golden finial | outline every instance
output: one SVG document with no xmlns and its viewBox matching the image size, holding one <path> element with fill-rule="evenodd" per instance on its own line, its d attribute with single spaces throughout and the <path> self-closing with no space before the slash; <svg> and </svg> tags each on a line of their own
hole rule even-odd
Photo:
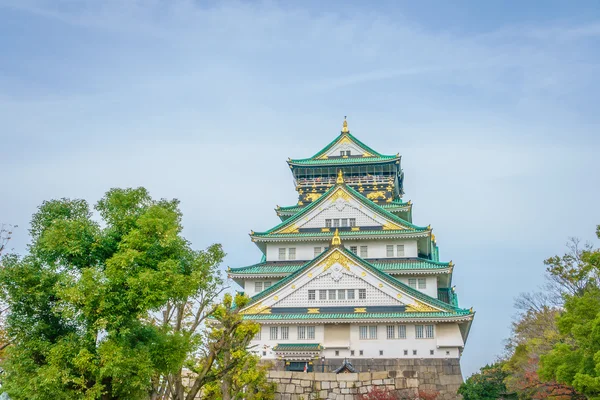
<svg viewBox="0 0 600 400">
<path fill-rule="evenodd" d="M 346 116 L 344 116 L 343 127 L 341 132 L 343 133 L 347 133 L 349 132 L 347 123 L 346 118 Z"/>
<path fill-rule="evenodd" d="M 470 314 L 471 313 L 475 312 L 473 310 L 473 308 L 472 306 L 469 310 Z"/>
<path fill-rule="evenodd" d="M 407 204 L 410 205 L 412 204 L 412 201 L 410 200 L 408 200 Z"/>
<path fill-rule="evenodd" d="M 254 235 L 255 232 L 252 230 L 251 229 L 250 235 Z"/>
<path fill-rule="evenodd" d="M 434 234 L 432 232 L 431 237 L 432 241 L 435 242 L 436 242 L 436 238 Z"/>
<path fill-rule="evenodd" d="M 431 230 L 431 225 L 428 225 L 427 228 L 427 230 Z"/>
<path fill-rule="evenodd" d="M 336 230 L 332 239 L 331 245 L 333 246 L 337 246 L 341 245 L 341 239 L 339 235 L 339 231 L 336 227 Z"/>
<path fill-rule="evenodd" d="M 452 259 L 449 263 L 449 266 L 452 267 L 453 267 L 454 263 L 453 265 Z"/>
<path fill-rule="evenodd" d="M 230 272 L 231 270 L 230 266 L 227 267 L 227 272 Z"/>
<path fill-rule="evenodd" d="M 341 169 L 338 172 L 338 176 L 336 180 L 336 183 L 339 184 L 343 184 L 344 182 L 343 173 Z"/>
</svg>

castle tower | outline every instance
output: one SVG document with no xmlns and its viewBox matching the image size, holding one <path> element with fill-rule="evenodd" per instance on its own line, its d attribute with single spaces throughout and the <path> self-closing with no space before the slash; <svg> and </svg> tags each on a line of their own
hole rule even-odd
<svg viewBox="0 0 600 400">
<path fill-rule="evenodd" d="M 403 175 L 399 155 L 381 155 L 351 135 L 345 120 L 340 135 L 312 157 L 304 159 L 288 159 L 299 196 L 298 204 L 286 207 L 276 207 L 281 224 L 263 232 L 250 232 L 251 239 L 263 253 L 262 261 L 253 265 L 230 269 L 228 274 L 253 299 L 243 310 L 244 317 L 261 324 L 261 333 L 252 341 L 261 358 L 280 361 L 285 369 L 301 371 L 319 364 L 340 365 L 347 359 L 355 366 L 367 366 L 371 370 L 381 368 L 388 360 L 409 359 L 458 359 L 464 347 L 474 315 L 473 310 L 459 308 L 457 295 L 452 288 L 453 263 L 440 261 L 438 248 L 431 226 L 419 226 L 412 223 L 412 202 L 403 202 Z"/>
</svg>

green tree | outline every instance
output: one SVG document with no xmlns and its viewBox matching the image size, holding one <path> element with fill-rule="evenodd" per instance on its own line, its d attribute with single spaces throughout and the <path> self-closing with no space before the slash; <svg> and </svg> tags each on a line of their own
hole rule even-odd
<svg viewBox="0 0 600 400">
<path fill-rule="evenodd" d="M 151 393 L 151 380 L 179 370 L 196 344 L 188 336 L 174 331 L 171 325 L 158 325 L 151 318 L 169 304 L 180 304 L 198 292 L 198 286 L 211 279 L 210 275 L 222 258 L 220 247 L 212 247 L 208 252 L 194 251 L 182 236 L 181 214 L 176 200 L 153 200 L 144 188 L 110 190 L 94 207 L 103 221 L 97 222 L 92 219 L 92 212 L 85 201 L 65 199 L 44 202 L 31 220 L 31 243 L 25 257 L 5 256 L 0 274 L 0 288 L 2 297 L 9 307 L 6 323 L 7 334 L 12 345 L 8 347 L 4 368 L 3 387 L 14 400 L 71 399 L 147 399 Z"/>
<path fill-rule="evenodd" d="M 579 282 L 570 293 L 565 295 L 564 309 L 560 314 L 557 320 L 558 330 L 565 338 L 554 345 L 553 349 L 546 354 L 541 356 L 539 373 L 541 377 L 558 381 L 572 386 L 579 392 L 591 399 L 600 399 L 600 250 L 586 249 L 581 256 L 581 266 L 572 269 L 569 264 L 561 263 L 558 257 L 553 257 L 556 273 L 573 282 Z M 600 224 L 596 233 L 600 239 Z"/>
<path fill-rule="evenodd" d="M 462 395 L 465 400 L 485 400 L 508 399 L 517 399 L 515 393 L 509 393 L 504 382 L 508 374 L 503 369 L 503 362 L 497 362 L 481 368 L 479 372 L 472 375 L 459 387 L 458 394 Z"/>
</svg>

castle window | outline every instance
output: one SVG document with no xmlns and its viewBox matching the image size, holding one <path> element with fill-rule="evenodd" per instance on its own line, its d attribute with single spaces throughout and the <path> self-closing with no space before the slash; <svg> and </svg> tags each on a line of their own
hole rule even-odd
<svg viewBox="0 0 600 400">
<path fill-rule="evenodd" d="M 291 260 L 295 260 L 296 258 L 296 248 L 289 248 L 288 251 L 288 259 Z"/>
<path fill-rule="evenodd" d="M 347 292 L 347 299 L 350 300 L 354 300 L 355 298 L 355 290 L 353 289 L 348 289 Z"/>
<path fill-rule="evenodd" d="M 351 350 L 350 353 L 351 356 L 354 356 L 355 355 L 355 351 L 353 350 Z"/>
<path fill-rule="evenodd" d="M 332 227 L 332 220 L 330 219 L 325 219 L 325 226 L 328 227 Z"/>
<path fill-rule="evenodd" d="M 337 349 L 335 352 L 335 356 L 339 356 L 339 352 Z"/>
<path fill-rule="evenodd" d="M 446 351 L 446 356 L 449 356 L 450 355 L 450 351 Z"/>
<path fill-rule="evenodd" d="M 363 356 L 364 353 L 363 350 L 360 350 L 359 353 L 360 356 Z"/>
<path fill-rule="evenodd" d="M 434 355 L 434 350 L 430 350 L 430 355 Z"/>
<path fill-rule="evenodd" d="M 284 248 L 279 248 L 279 255 L 278 259 L 281 260 L 285 260 L 286 256 L 286 249 Z"/>
<path fill-rule="evenodd" d="M 339 289 L 338 292 L 338 300 L 345 300 L 345 290 L 343 289 Z"/>
<path fill-rule="evenodd" d="M 306 339 L 306 326 L 298 326 L 297 331 L 297 338 L 300 339 Z"/>
<path fill-rule="evenodd" d="M 350 246 L 350 251 L 355 254 L 357 254 L 357 246 Z"/>
<path fill-rule="evenodd" d="M 281 339 L 284 340 L 288 340 L 289 338 L 289 327 L 285 326 L 283 327 L 281 327 Z"/>
<path fill-rule="evenodd" d="M 368 246 L 360 246 L 360 257 L 364 258 L 368 257 Z"/>
<path fill-rule="evenodd" d="M 424 326 L 422 325 L 415 325 L 415 335 L 417 339 L 421 339 L 424 338 Z"/>
<path fill-rule="evenodd" d="M 417 279 L 415 278 L 409 278 L 408 280 L 408 284 L 411 288 L 415 288 L 416 290 L 417 283 Z"/>
<path fill-rule="evenodd" d="M 387 335 L 387 339 L 394 339 L 395 337 L 395 326 L 391 325 L 393 326 L 388 326 L 386 327 Z"/>
<path fill-rule="evenodd" d="M 369 339 L 377 339 L 377 326 L 369 326 Z"/>
<path fill-rule="evenodd" d="M 349 226 L 353 227 L 356 226 L 356 218 L 350 218 L 349 221 Z"/>
<path fill-rule="evenodd" d="M 255 282 L 255 292 L 258 293 L 262 291 L 263 290 L 262 287 L 262 282 Z"/>
<path fill-rule="evenodd" d="M 426 289 L 426 278 L 419 278 L 418 281 L 418 289 Z"/>
<path fill-rule="evenodd" d="M 308 290 L 308 300 L 316 300 L 316 290 Z"/>
<path fill-rule="evenodd" d="M 366 289 L 359 289 L 359 299 L 366 299 Z"/>
<path fill-rule="evenodd" d="M 272 282 L 268 281 L 266 281 L 266 283 L 265 281 L 263 285 L 264 289 L 265 289 L 269 288 L 272 284 Z"/>
<path fill-rule="evenodd" d="M 340 219 L 333 219 L 333 227 L 339 227 L 340 225 Z"/>
<path fill-rule="evenodd" d="M 319 300 L 326 300 L 327 298 L 327 291 L 325 290 L 319 290 Z"/>
<path fill-rule="evenodd" d="M 383 356 L 383 350 L 380 350 L 379 353 L 380 356 Z"/>
<path fill-rule="evenodd" d="M 314 340 L 315 338 L 315 327 L 313 326 L 307 326 L 307 339 L 310 339 Z"/>
<path fill-rule="evenodd" d="M 346 218 L 342 218 L 341 221 L 341 227 L 347 227 L 348 225 L 348 219 Z"/>
<path fill-rule="evenodd" d="M 321 247 L 314 247 L 314 257 L 316 257 L 321 254 Z"/>
<path fill-rule="evenodd" d="M 403 353 L 406 357 L 408 354 L 408 350 L 404 349 L 406 350 L 403 350 Z"/>
<path fill-rule="evenodd" d="M 394 256 L 394 246 L 392 245 L 386 245 L 386 257 L 391 258 L 395 257 Z"/>
<path fill-rule="evenodd" d="M 359 338 L 362 340 L 368 339 L 368 327 L 366 326 L 360 326 L 359 329 Z"/>
<path fill-rule="evenodd" d="M 413 352 L 413 356 L 414 354 L 416 357 L 417 353 L 417 350 L 413 350 L 412 354 Z"/>
<path fill-rule="evenodd" d="M 266 350 L 265 352 L 264 350 L 262 353 L 263 356 L 266 356 L 267 354 Z"/>
<path fill-rule="evenodd" d="M 398 325 L 398 338 L 401 339 L 406 339 L 406 325 Z"/>
<path fill-rule="evenodd" d="M 400 257 L 404 256 L 405 255 L 404 252 L 404 245 L 397 245 L 397 256 Z"/>
<path fill-rule="evenodd" d="M 278 327 L 270 327 L 270 340 L 277 340 L 278 338 Z"/>
<path fill-rule="evenodd" d="M 433 338 L 434 336 L 434 325 L 426 325 L 425 328 L 425 338 Z"/>
<path fill-rule="evenodd" d="M 334 289 L 330 289 L 329 292 L 329 300 L 335 300 L 336 298 L 336 290 Z"/>
</svg>

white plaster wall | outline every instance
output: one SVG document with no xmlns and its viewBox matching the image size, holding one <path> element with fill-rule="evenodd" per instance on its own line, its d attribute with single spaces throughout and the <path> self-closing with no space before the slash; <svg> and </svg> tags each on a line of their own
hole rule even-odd
<svg viewBox="0 0 600 400">
<path fill-rule="evenodd" d="M 335 145 L 325 154 L 329 157 L 330 156 L 338 156 L 340 155 L 340 151 L 344 150 L 345 151 L 349 150 L 351 151 L 351 155 L 363 155 L 364 151 L 359 147 L 351 143 L 339 143 Z"/>
<path fill-rule="evenodd" d="M 255 282 L 258 281 L 263 282 L 263 291 L 264 289 L 264 282 L 266 281 L 271 282 L 271 285 L 274 285 L 277 281 L 281 279 L 282 278 L 263 278 L 259 279 L 248 279 L 243 282 L 244 284 L 243 289 L 246 295 L 250 296 L 251 297 L 258 293 L 255 290 Z"/>
<path fill-rule="evenodd" d="M 400 276 L 395 276 L 396 279 L 407 285 L 409 278 L 413 278 L 418 279 L 426 278 L 426 289 L 418 289 L 418 284 L 416 289 L 432 297 L 437 299 L 437 276 L 422 276 L 424 275 L 416 276 L 407 276 L 404 275 Z"/>
<path fill-rule="evenodd" d="M 378 339 L 361 340 L 359 334 L 359 326 L 368 324 L 351 324 L 349 348 L 327 348 L 327 343 L 324 343 L 324 325 L 316 325 L 315 332 L 315 340 L 297 340 L 297 325 L 284 325 L 290 327 L 290 340 L 269 340 L 269 327 L 274 325 L 265 324 L 261 328 L 261 339 L 252 341 L 251 345 L 256 345 L 254 350 L 263 358 L 275 358 L 275 354 L 271 349 L 278 343 L 319 343 L 325 347 L 321 355 L 327 358 L 345 357 L 366 358 L 459 358 L 459 348 L 464 345 L 457 323 L 435 324 L 434 339 L 416 339 L 414 324 L 406 324 L 407 339 L 387 339 L 386 326 L 392 324 L 378 324 Z M 438 345 L 440 343 L 454 343 L 454 346 Z M 335 356 L 335 350 L 339 351 L 339 356 Z M 413 350 L 417 350 L 417 356 L 413 355 Z M 408 350 L 408 354 L 404 356 L 404 350 Z M 353 349 L 355 355 L 350 355 Z M 379 351 L 384 351 L 381 357 Z M 262 355 L 264 350 L 267 355 Z M 360 350 L 364 352 L 360 356 Z M 433 349 L 433 355 L 429 352 Z"/>
<path fill-rule="evenodd" d="M 357 246 L 358 253 L 360 256 L 360 246 L 368 246 L 368 254 L 367 258 L 387 258 L 386 245 L 393 245 L 404 244 L 404 258 L 418 257 L 418 253 L 417 240 L 413 239 L 383 240 L 378 241 L 372 240 L 349 240 L 343 239 L 344 246 L 349 249 L 352 246 Z M 279 243 L 267 244 L 266 249 L 266 257 L 267 261 L 279 261 L 279 248 L 284 248 L 288 249 L 291 247 L 296 248 L 296 260 L 302 260 L 306 261 L 314 259 L 314 247 L 321 247 L 322 250 L 330 245 L 330 238 L 321 241 L 289 243 Z M 395 250 L 393 258 L 398 258 Z M 286 259 L 288 252 L 286 249 Z"/>
</svg>

